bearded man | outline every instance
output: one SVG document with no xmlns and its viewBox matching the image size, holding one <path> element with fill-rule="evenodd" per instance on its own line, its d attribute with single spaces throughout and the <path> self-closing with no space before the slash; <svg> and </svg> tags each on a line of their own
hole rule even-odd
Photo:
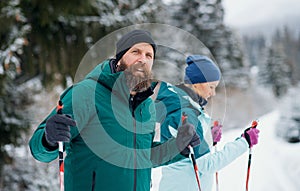
<svg viewBox="0 0 300 191">
<path fill-rule="evenodd" d="M 157 143 L 153 143 L 155 128 L 155 108 L 153 102 L 149 97 L 153 92 L 151 85 L 151 72 L 156 50 L 156 46 L 149 32 L 142 30 L 134 30 L 124 35 L 117 43 L 116 57 L 105 61 L 97 66 L 80 82 L 67 89 L 60 98 L 64 106 L 61 114 L 56 114 L 55 110 L 38 126 L 29 143 L 32 154 L 37 160 L 44 162 L 50 162 L 58 158 L 58 141 L 64 142 L 67 154 L 65 160 L 64 186 L 66 191 L 82 190 L 129 191 L 150 191 L 151 168 L 155 165 L 167 164 L 185 158 L 178 153 L 186 146 L 199 144 L 199 138 L 195 133 L 194 126 L 185 126 L 182 132 L 161 147 Z"/>
</svg>

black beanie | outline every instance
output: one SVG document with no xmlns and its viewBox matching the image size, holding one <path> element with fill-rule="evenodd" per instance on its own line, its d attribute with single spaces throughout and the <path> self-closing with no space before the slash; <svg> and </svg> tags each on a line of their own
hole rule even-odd
<svg viewBox="0 0 300 191">
<path fill-rule="evenodd" d="M 141 30 L 134 30 L 130 32 L 129 32 L 123 36 L 122 37 L 117 43 L 116 46 L 117 50 L 116 51 L 116 63 L 120 60 L 125 53 L 134 45 L 138 43 L 142 43 L 143 42 L 148 43 L 153 47 L 154 55 L 155 57 L 156 49 L 156 45 L 154 41 L 151 36 L 151 33 L 147 31 Z"/>
</svg>

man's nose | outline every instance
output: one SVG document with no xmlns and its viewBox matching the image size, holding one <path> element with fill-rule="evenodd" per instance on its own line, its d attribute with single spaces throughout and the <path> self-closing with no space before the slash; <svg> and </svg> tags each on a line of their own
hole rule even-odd
<svg viewBox="0 0 300 191">
<path fill-rule="evenodd" d="M 149 61 L 146 56 L 147 55 L 140 55 L 140 56 L 137 61 L 144 65 L 146 65 Z"/>
</svg>

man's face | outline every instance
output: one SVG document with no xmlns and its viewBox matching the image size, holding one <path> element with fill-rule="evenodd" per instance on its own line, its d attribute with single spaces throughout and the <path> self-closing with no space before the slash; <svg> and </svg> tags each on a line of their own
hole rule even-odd
<svg viewBox="0 0 300 191">
<path fill-rule="evenodd" d="M 128 68 L 128 67 L 137 63 L 140 63 L 146 66 L 144 67 L 146 68 L 150 71 L 152 70 L 152 66 L 154 61 L 154 52 L 153 48 L 150 44 L 146 43 L 139 43 L 134 45 L 125 53 L 117 64 L 117 71 L 123 71 Z"/>
<path fill-rule="evenodd" d="M 117 71 L 125 71 L 126 78 L 127 80 L 127 84 L 132 92 L 139 92 L 144 91 L 148 88 L 150 87 L 151 81 L 150 82 L 151 77 L 151 73 L 154 57 L 154 53 L 153 49 L 151 45 L 147 43 L 138 43 L 131 47 L 123 56 L 120 60 L 117 65 Z"/>
</svg>

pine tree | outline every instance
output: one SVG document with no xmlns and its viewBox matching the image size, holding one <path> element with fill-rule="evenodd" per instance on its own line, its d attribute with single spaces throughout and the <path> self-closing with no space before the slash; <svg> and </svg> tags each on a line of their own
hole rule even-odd
<svg viewBox="0 0 300 191">
<path fill-rule="evenodd" d="M 300 104 L 299 99 L 294 99 L 298 97 L 299 91 L 299 86 L 295 86 L 295 87 L 289 89 L 288 93 L 280 102 L 280 107 L 282 111 L 280 115 L 280 119 L 276 129 L 276 133 L 278 136 L 283 138 L 289 142 L 299 142 L 300 140 Z"/>
<path fill-rule="evenodd" d="M 256 36 L 244 36 L 243 39 L 244 48 L 248 59 L 251 66 L 255 66 L 260 65 L 262 59 L 261 59 L 263 55 L 263 50 L 267 49 L 266 48 L 266 40 L 264 36 L 262 35 L 258 35 Z"/>
<path fill-rule="evenodd" d="M 287 90 L 291 85 L 291 69 L 287 62 L 286 56 L 282 44 L 273 42 L 273 44 L 268 48 L 267 49 L 266 61 L 265 62 L 260 68 L 259 76 L 260 76 L 259 82 L 266 85 L 271 87 L 273 92 L 276 97 L 279 97 L 285 94 Z"/>
<path fill-rule="evenodd" d="M 2 166 L 9 163 L 13 162 L 13 158 L 7 152 L 5 146 L 9 145 L 14 146 L 18 146 L 24 143 L 22 139 L 25 136 L 29 129 L 29 123 L 26 119 L 22 111 L 28 103 L 28 99 L 25 93 L 19 91 L 17 86 L 14 82 L 12 76 L 15 71 L 7 71 L 6 74 L 0 75 L 0 135 L 1 133 L 0 142 L 0 162 L 1 160 L 0 167 L 0 172 Z"/>
<path fill-rule="evenodd" d="M 290 66 L 291 70 L 291 83 L 294 85 L 296 85 L 298 80 L 297 78 L 299 77 L 299 69 L 297 65 L 297 41 L 294 36 L 289 27 L 285 26 L 283 30 L 282 39 L 281 39 L 287 59 L 287 64 Z"/>
<path fill-rule="evenodd" d="M 210 51 L 216 60 L 220 67 L 227 86 L 232 86 L 247 87 L 248 83 L 248 73 L 247 73 L 242 51 L 241 50 L 241 40 L 227 27 L 223 24 L 224 16 L 224 11 L 221 0 L 193 0 L 189 1 L 181 1 L 177 10 L 173 14 L 174 21 L 175 25 L 191 33 L 204 43 L 204 44 Z"/>
<path fill-rule="evenodd" d="M 91 46 L 98 40 L 113 31 L 122 27 L 129 25 L 146 22 L 154 22 L 155 17 L 154 10 L 158 10 L 155 2 L 151 0 L 134 0 L 114 1 L 98 0 L 94 1 L 90 0 L 86 1 L 78 0 L 55 0 L 51 1 L 41 0 L 11 0 L 7 1 L 0 1 L 0 113 L 0 190 L 17 190 L 15 188 L 33 190 L 53 190 L 53 177 L 56 177 L 56 172 L 46 170 L 39 164 L 37 168 L 35 162 L 22 158 L 15 162 L 7 148 L 14 148 L 23 143 L 23 139 L 29 127 L 29 122 L 25 120 L 24 116 L 22 112 L 30 100 L 27 99 L 25 92 L 21 92 L 17 83 L 21 83 L 39 74 L 45 86 L 50 84 L 56 80 L 57 75 L 59 82 L 64 82 L 64 77 L 67 75 L 73 76 L 81 59 L 90 46 Z M 10 172 L 1 173 L 2 164 L 12 163 L 15 165 L 5 165 L 5 169 L 14 169 Z M 26 167 L 21 161 L 26 161 Z"/>
<path fill-rule="evenodd" d="M 82 58 L 89 48 L 100 39 L 114 30 L 133 24 L 145 22 L 154 22 L 154 10 L 158 10 L 156 4 L 151 0 L 136 0 L 114 1 L 98 0 L 94 1 L 90 0 L 86 1 L 76 0 L 71 1 L 65 0 L 57 0 L 49 1 L 43 0 L 39 1 L 23 0 L 18 5 L 20 9 L 24 12 L 24 16 L 28 19 L 28 24 L 33 28 L 27 36 L 29 43 L 25 49 L 25 53 L 22 57 L 25 71 L 24 75 L 30 78 L 36 75 L 40 75 L 45 86 L 58 79 L 60 83 L 65 83 L 64 76 L 74 76 L 78 66 Z"/>
<path fill-rule="evenodd" d="M 24 36 L 30 31 L 30 27 L 26 23 L 26 19 L 18 7 L 19 1 L 13 1 L 5 2 L 1 1 L 0 7 L 1 11 L 0 16 L 0 21 L 3 25 L 0 31 L 1 44 L 0 57 L 0 135 L 1 133 L 0 142 L 0 172 L 3 165 L 13 161 L 11 157 L 5 148 L 7 145 L 16 146 L 21 144 L 22 136 L 28 131 L 29 127 L 28 121 L 26 121 L 22 111 L 28 102 L 28 100 L 25 92 L 20 92 L 16 83 L 15 80 L 21 72 L 21 56 L 23 53 L 23 48 L 27 45 L 27 41 Z M 7 23 L 3 21 L 7 19 Z"/>
</svg>

